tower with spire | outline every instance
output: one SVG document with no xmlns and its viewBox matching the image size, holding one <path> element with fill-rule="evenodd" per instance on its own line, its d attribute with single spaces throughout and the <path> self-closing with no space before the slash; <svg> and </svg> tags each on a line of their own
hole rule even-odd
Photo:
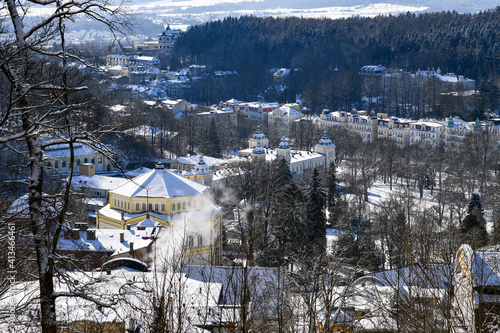
<svg viewBox="0 0 500 333">
<path fill-rule="evenodd" d="M 291 160 L 291 149 L 289 144 L 286 138 L 283 136 L 280 143 L 279 144 L 276 151 L 277 151 L 277 157 L 282 158 L 284 158 L 289 164 Z"/>
<path fill-rule="evenodd" d="M 194 167 L 192 171 L 193 171 L 195 175 L 195 179 L 194 180 L 201 184 L 211 187 L 212 187 L 213 177 L 213 172 L 208 165 L 204 162 L 203 157 L 201 154 L 198 164 Z"/>
</svg>

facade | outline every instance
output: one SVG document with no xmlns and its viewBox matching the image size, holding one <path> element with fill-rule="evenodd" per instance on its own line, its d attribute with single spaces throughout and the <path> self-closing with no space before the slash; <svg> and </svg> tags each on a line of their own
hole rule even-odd
<svg viewBox="0 0 500 333">
<path fill-rule="evenodd" d="M 268 122 L 269 124 L 273 123 L 288 124 L 288 125 L 292 122 L 305 116 L 304 115 L 304 114 L 295 108 L 294 108 L 290 106 L 283 106 L 279 108 L 274 110 L 268 114 Z"/>
<path fill-rule="evenodd" d="M 99 211 L 96 218 L 97 228 L 110 229 L 126 229 L 138 224 L 149 216 L 162 227 L 169 228 L 179 234 L 178 242 L 191 263 L 204 264 L 217 264 L 221 263 L 222 245 L 222 225 L 221 208 L 212 203 L 208 187 L 168 170 L 159 162 L 156 168 L 132 179 L 120 186 L 109 192 L 109 204 Z"/>
<path fill-rule="evenodd" d="M 318 121 L 320 126 L 324 128 L 329 127 L 340 127 L 359 134 L 362 138 L 364 142 L 372 142 L 376 141 L 378 133 L 377 129 L 378 125 L 378 118 L 373 112 L 369 116 L 366 111 L 357 111 L 354 107 L 350 114 L 344 111 L 331 112 L 325 108 L 320 116 Z"/>
<path fill-rule="evenodd" d="M 316 167 L 321 174 L 327 171 L 331 163 L 335 161 L 335 146 L 331 140 L 326 136 L 326 131 L 315 147 L 313 152 L 309 151 L 292 150 L 288 141 L 284 136 L 276 149 L 268 148 L 268 140 L 261 131 L 259 126 L 256 131 L 249 140 L 249 148 L 239 151 L 239 156 L 242 157 L 250 158 L 254 161 L 263 162 L 271 162 L 279 158 L 283 158 L 288 162 L 290 170 L 295 180 L 301 182 L 307 182 L 310 178 L 313 169 Z"/>
<path fill-rule="evenodd" d="M 77 176 L 80 172 L 80 165 L 90 163 L 94 165 L 96 173 L 111 171 L 112 167 L 110 160 L 106 156 L 87 145 L 82 143 L 74 143 L 74 161 L 73 174 Z M 67 175 L 69 173 L 70 149 L 68 144 L 61 144 L 46 148 L 44 154 L 48 161 L 46 166 L 50 163 L 51 172 L 52 171 L 59 174 Z"/>
<path fill-rule="evenodd" d="M 455 281 L 452 314 L 452 332 L 459 333 L 491 332 L 496 331 L 495 326 L 496 319 L 500 314 L 500 301 L 499 297 L 500 283 L 500 252 L 496 248 L 487 249 L 480 251 L 475 251 L 468 245 L 464 243 L 457 252 L 455 260 L 454 277 Z"/>
<path fill-rule="evenodd" d="M 181 30 L 171 29 L 169 25 L 168 25 L 166 29 L 162 33 L 158 35 L 158 47 L 160 52 L 169 53 L 172 49 L 176 40 L 180 35 L 182 32 Z"/>
<path fill-rule="evenodd" d="M 162 101 L 162 105 L 166 106 L 168 110 L 169 110 L 175 115 L 182 112 L 188 111 L 191 107 L 191 103 L 190 103 L 183 99 L 179 99 L 175 100 L 166 100 Z"/>
<path fill-rule="evenodd" d="M 241 109 L 243 106 L 244 116 L 256 120 L 260 120 L 266 122 L 268 121 L 268 117 L 270 113 L 274 110 L 279 108 L 279 103 L 258 103 L 249 103 L 239 104 Z"/>
<path fill-rule="evenodd" d="M 451 117 L 446 122 L 429 120 L 416 120 L 402 119 L 395 117 L 388 117 L 387 114 L 380 113 L 376 115 L 372 112 L 369 117 L 366 111 L 356 111 L 354 110 L 350 113 L 343 111 L 338 111 L 332 112 L 325 109 L 319 117 L 315 119 L 316 124 L 324 128 L 333 127 L 339 127 L 359 134 L 362 138 L 364 142 L 373 142 L 380 139 L 391 140 L 397 143 L 400 148 L 410 145 L 419 144 L 424 144 L 436 147 L 444 147 L 446 151 L 461 151 L 467 136 L 476 133 L 483 133 L 492 136 L 492 140 L 500 140 L 500 121 L 494 120 L 467 122 L 460 119 Z"/>
<path fill-rule="evenodd" d="M 233 126 L 237 126 L 238 123 L 237 118 L 237 113 L 235 112 L 230 108 L 224 108 L 220 110 L 218 109 L 213 109 L 209 111 L 205 112 L 195 113 L 193 115 L 204 119 L 208 122 L 213 118 L 217 120 L 224 120 L 226 119 L 230 121 Z"/>
</svg>

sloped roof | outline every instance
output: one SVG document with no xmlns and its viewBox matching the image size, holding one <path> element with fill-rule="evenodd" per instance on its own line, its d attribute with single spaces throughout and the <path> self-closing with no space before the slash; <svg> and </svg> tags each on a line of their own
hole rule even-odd
<svg viewBox="0 0 500 333">
<path fill-rule="evenodd" d="M 111 193 L 121 195 L 128 197 L 140 197 L 163 198 L 172 198 L 199 195 L 204 193 L 210 188 L 198 183 L 166 169 L 158 167 L 134 178 L 111 191 Z"/>
</svg>

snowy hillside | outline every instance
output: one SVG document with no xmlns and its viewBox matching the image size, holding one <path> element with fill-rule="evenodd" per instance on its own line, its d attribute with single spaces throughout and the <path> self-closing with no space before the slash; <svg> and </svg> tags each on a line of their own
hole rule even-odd
<svg viewBox="0 0 500 333">
<path fill-rule="evenodd" d="M 407 12 L 442 11 L 474 12 L 494 8 L 499 4 L 497 0 L 487 0 L 479 2 L 472 2 L 465 0 L 450 1 L 420 0 L 413 1 L 405 0 L 392 0 L 385 2 L 365 0 L 313 0 L 307 1 L 297 0 L 189 0 L 175 1 L 171 0 L 155 1 L 144 1 L 134 0 L 131 5 L 132 9 L 157 22 L 167 22 L 176 24 L 180 26 L 201 23 L 230 16 L 252 15 L 257 16 L 295 16 L 316 18 L 325 17 L 334 19 L 343 17 L 362 16 L 370 17 L 383 14 L 398 14 Z"/>
</svg>

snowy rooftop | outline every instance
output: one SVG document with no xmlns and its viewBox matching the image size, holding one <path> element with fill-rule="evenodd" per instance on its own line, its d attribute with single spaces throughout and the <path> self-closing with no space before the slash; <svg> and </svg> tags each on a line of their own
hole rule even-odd
<svg viewBox="0 0 500 333">
<path fill-rule="evenodd" d="M 58 243 L 58 249 L 63 250 L 86 251 L 106 251 L 110 252 L 114 255 L 130 251 L 130 243 L 134 243 L 134 249 L 139 249 L 149 246 L 153 241 L 152 236 L 157 236 L 159 232 L 160 228 L 147 228 L 144 230 L 138 230 L 134 226 L 131 230 L 111 229 L 95 229 L 95 240 L 88 240 L 86 231 L 80 231 L 78 239 L 66 239 L 62 236 Z M 124 242 L 120 242 L 120 233 L 124 233 Z"/>
<path fill-rule="evenodd" d="M 194 156 L 190 156 L 180 157 L 175 160 L 183 164 L 196 165 L 200 162 L 201 155 L 192 155 Z M 206 165 L 211 166 L 209 167 L 216 165 L 227 165 L 227 161 L 225 160 L 207 156 L 203 156 L 203 161 L 204 161 Z"/>
<path fill-rule="evenodd" d="M 155 168 L 130 180 L 110 192 L 112 193 L 129 197 L 139 197 L 170 198 L 189 196 L 200 195 L 206 193 L 210 187 L 203 185 L 163 168 Z"/>
<path fill-rule="evenodd" d="M 69 157 L 70 153 L 69 144 L 58 144 L 60 145 L 53 146 L 48 149 L 44 150 L 44 155 L 50 158 L 60 158 Z M 89 146 L 85 144 L 80 143 L 76 143 L 74 146 L 74 153 L 75 157 L 89 155 L 99 153 Z"/>
<path fill-rule="evenodd" d="M 123 178 L 105 176 L 97 175 L 91 176 L 81 175 L 79 176 L 74 176 L 72 179 L 72 186 L 76 188 L 82 189 L 87 188 L 107 190 L 111 190 L 127 182 L 127 179 Z"/>
</svg>

